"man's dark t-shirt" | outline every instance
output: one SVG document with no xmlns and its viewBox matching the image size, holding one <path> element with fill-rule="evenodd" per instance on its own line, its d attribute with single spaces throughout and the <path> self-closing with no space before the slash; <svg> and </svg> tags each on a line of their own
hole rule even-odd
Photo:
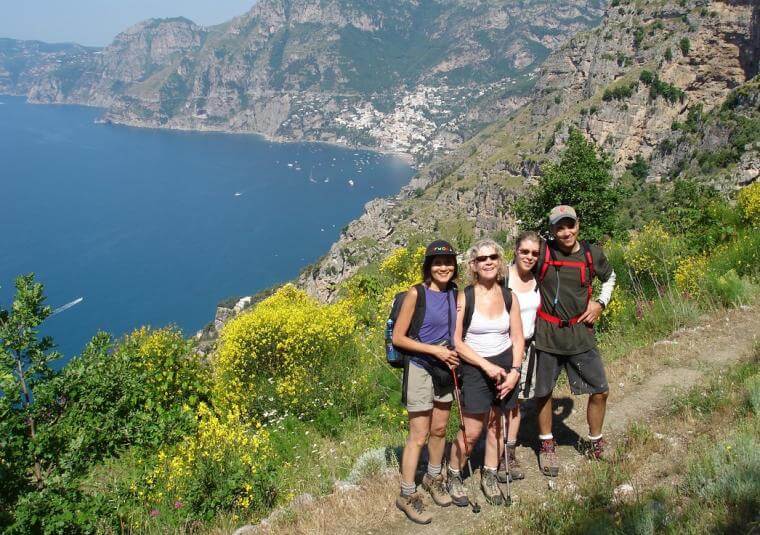
<svg viewBox="0 0 760 535">
<path fill-rule="evenodd" d="M 579 268 L 563 266 L 559 268 L 549 265 L 543 280 L 539 285 L 541 297 L 542 309 L 549 314 L 568 320 L 584 312 L 586 307 L 588 292 L 587 288 L 581 285 Z M 538 350 L 560 355 L 573 355 L 585 352 L 596 347 L 596 341 L 593 329 L 584 324 L 562 327 L 537 318 L 536 323 L 535 345 Z M 589 244 L 597 278 L 604 282 L 608 280 L 613 270 L 600 247 Z M 554 251 L 556 260 L 585 262 L 584 252 L 582 246 L 577 252 L 566 255 L 550 242 L 550 246 Z M 542 265 L 547 247 L 542 243 L 538 266 Z M 555 295 L 557 300 L 555 305 Z"/>
</svg>

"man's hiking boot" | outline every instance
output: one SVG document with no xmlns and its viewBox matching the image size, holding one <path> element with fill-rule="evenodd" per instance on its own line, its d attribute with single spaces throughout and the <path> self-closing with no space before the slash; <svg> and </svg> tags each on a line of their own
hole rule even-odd
<svg viewBox="0 0 760 535">
<path fill-rule="evenodd" d="M 428 512 L 425 511 L 424 505 L 421 494 L 418 491 L 410 495 L 401 495 L 396 498 L 396 506 L 412 521 L 419 524 L 429 524 L 432 520 L 432 515 Z"/>
<path fill-rule="evenodd" d="M 555 477 L 558 475 L 559 469 L 559 464 L 557 456 L 555 443 L 553 439 L 541 440 L 541 444 L 539 454 L 539 463 L 541 472 L 546 476 Z"/>
<path fill-rule="evenodd" d="M 465 507 L 469 505 L 469 502 L 466 489 L 461 477 L 461 473 L 456 475 L 449 471 L 448 476 L 447 490 L 453 504 L 459 507 Z"/>
<path fill-rule="evenodd" d="M 481 489 L 488 503 L 492 505 L 501 505 L 503 502 L 501 491 L 498 486 L 496 472 L 491 470 L 483 469 L 481 472 Z"/>
<path fill-rule="evenodd" d="M 509 465 L 509 472 L 510 481 L 524 479 L 525 475 L 519 462 L 516 456 L 516 447 L 507 446 L 507 453 Z M 499 468 L 497 472 L 497 478 L 500 483 L 507 483 L 507 470 L 504 464 L 503 457 L 499 463 Z"/>
<path fill-rule="evenodd" d="M 609 460 L 611 453 L 608 448 L 608 444 L 603 437 L 596 440 L 585 440 L 585 453 L 588 458 L 594 460 Z"/>
<path fill-rule="evenodd" d="M 441 507 L 449 507 L 452 503 L 452 499 L 445 487 L 443 475 L 442 473 L 435 477 L 434 477 L 427 473 L 423 476 L 422 483 L 422 487 L 429 492 L 434 502 Z"/>
</svg>

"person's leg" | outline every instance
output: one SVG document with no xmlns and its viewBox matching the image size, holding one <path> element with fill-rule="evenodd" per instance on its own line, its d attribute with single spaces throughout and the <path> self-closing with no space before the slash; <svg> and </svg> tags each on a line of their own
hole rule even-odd
<svg viewBox="0 0 760 535">
<path fill-rule="evenodd" d="M 485 418 L 488 414 L 475 414 L 465 413 L 461 415 L 465 430 L 468 444 L 466 449 L 471 453 L 481 433 Z M 452 446 L 449 464 L 450 468 L 457 471 L 461 470 L 465 462 L 465 437 L 460 429 Z"/>
<path fill-rule="evenodd" d="M 507 417 L 508 422 L 507 443 L 510 444 L 516 444 L 520 426 L 521 420 L 521 415 L 520 408 L 519 404 L 514 408 L 508 412 Z"/>
<path fill-rule="evenodd" d="M 486 437 L 484 464 L 485 468 L 496 470 L 499 460 L 503 453 L 503 438 L 501 426 L 501 410 L 496 407 L 492 407 L 491 411 L 488 418 L 488 425 Z"/>
<path fill-rule="evenodd" d="M 423 412 L 409 412 L 409 433 L 405 445 L 402 456 L 401 477 L 402 475 L 402 490 L 407 490 L 415 485 L 415 476 L 421 452 L 427 441 L 430 428 L 431 418 L 433 410 Z"/>
<path fill-rule="evenodd" d="M 552 419 L 553 415 L 552 408 L 552 397 L 551 392 L 548 396 L 535 398 L 538 415 L 538 426 L 539 436 L 543 436 L 552 435 Z"/>
<path fill-rule="evenodd" d="M 507 473 L 513 480 L 524 479 L 525 474 L 517 458 L 516 451 L 517 438 L 521 419 L 521 413 L 519 404 L 508 412 L 507 417 L 508 422 L 507 439 L 506 448 L 507 446 L 508 466 L 504 464 L 503 456 L 499 456 L 499 469 L 497 473 L 498 479 L 501 483 L 507 483 Z"/>
<path fill-rule="evenodd" d="M 501 492 L 497 484 L 497 470 L 500 459 L 503 453 L 503 434 L 504 430 L 501 427 L 501 420 L 502 410 L 493 406 L 489 414 L 486 435 L 485 453 L 483 469 L 481 473 L 481 489 L 488 502 L 494 505 L 500 505 L 502 502 Z"/>
<path fill-rule="evenodd" d="M 435 402 L 431 417 L 428 443 L 429 463 L 440 467 L 443 458 L 446 442 L 446 429 L 450 415 L 451 407 L 451 403 L 443 403 Z"/>
<path fill-rule="evenodd" d="M 445 488 L 442 472 L 442 463 L 445 447 L 445 434 L 450 413 L 451 403 L 443 403 L 436 401 L 432 413 L 428 443 L 428 450 L 429 456 L 427 473 L 423 476 L 422 487 L 429 492 L 434 502 L 441 507 L 451 506 L 452 500 Z"/>
<path fill-rule="evenodd" d="M 602 430 L 606 409 L 606 405 L 608 396 L 608 392 L 603 392 L 601 393 L 594 393 L 589 396 L 587 408 L 587 420 L 589 428 L 589 434 L 590 438 L 598 437 L 602 435 Z"/>
<path fill-rule="evenodd" d="M 464 413 L 460 415 L 464 426 L 466 438 L 460 430 L 456 437 L 455 441 L 452 445 L 449 465 L 447 490 L 454 504 L 460 507 L 464 507 L 468 505 L 469 501 L 462 477 L 462 470 L 465 464 L 465 451 L 472 452 L 472 450 L 482 430 L 484 415 Z M 465 438 L 467 441 L 467 449 L 465 450 Z"/>
</svg>

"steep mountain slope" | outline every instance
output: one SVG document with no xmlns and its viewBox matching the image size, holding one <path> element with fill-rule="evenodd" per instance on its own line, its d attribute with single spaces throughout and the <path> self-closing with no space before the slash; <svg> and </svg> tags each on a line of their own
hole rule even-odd
<svg viewBox="0 0 760 535">
<path fill-rule="evenodd" d="M 554 159 L 563 148 L 570 127 L 576 127 L 610 154 L 617 177 L 639 156 L 650 166 L 649 181 L 661 181 L 685 175 L 701 177 L 729 190 L 756 178 L 759 136 L 756 81 L 746 85 L 721 112 L 707 113 L 723 102 L 730 92 L 757 74 L 760 57 L 760 5 L 747 1 L 614 1 L 597 29 L 576 36 L 543 64 L 531 102 L 483 130 L 454 153 L 426 167 L 396 199 L 369 202 L 362 217 L 351 224 L 320 262 L 302 274 L 300 281 L 311 293 L 327 300 L 335 294 L 338 283 L 397 244 L 404 244 L 414 236 L 442 235 L 465 243 L 481 234 L 512 233 L 517 226 L 510 208 L 515 198 L 537 179 L 542 163 Z"/>
<path fill-rule="evenodd" d="M 184 19 L 148 20 L 118 35 L 113 44 L 76 62 L 77 68 L 61 68 L 58 58 L 41 57 L 46 68 L 28 70 L 25 77 L 34 83 L 1 86 L 41 102 L 74 102 L 109 106 L 107 120 L 139 126 L 260 132 L 277 139 L 311 139 L 396 150 L 423 159 L 442 149 L 455 146 L 483 125 L 517 107 L 535 77 L 535 68 L 568 37 L 597 23 L 605 0 L 434 0 L 261 0 L 247 13 L 224 24 L 206 30 Z M 10 61 L 0 56 L 0 68 Z"/>
</svg>

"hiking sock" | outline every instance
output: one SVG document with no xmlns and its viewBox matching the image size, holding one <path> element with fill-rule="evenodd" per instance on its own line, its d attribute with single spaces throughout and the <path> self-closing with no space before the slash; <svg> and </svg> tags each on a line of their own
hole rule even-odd
<svg viewBox="0 0 760 535">
<path fill-rule="evenodd" d="M 601 439 L 603 435 L 604 434 L 600 434 L 597 436 L 591 436 L 589 433 L 588 436 L 588 440 L 591 441 L 596 441 Z"/>
<path fill-rule="evenodd" d="M 433 478 L 434 478 L 438 477 L 441 473 L 442 469 L 442 465 L 434 465 L 429 463 L 428 466 L 427 473 Z"/>
<path fill-rule="evenodd" d="M 511 441 L 508 440 L 506 444 L 507 447 L 510 448 L 515 448 L 516 446 L 517 440 Z"/>
<path fill-rule="evenodd" d="M 401 496 L 409 496 L 415 493 L 417 489 L 415 482 L 410 483 L 404 482 L 402 479 L 401 484 Z"/>
<path fill-rule="evenodd" d="M 460 470 L 459 469 L 455 469 L 450 466 L 448 468 L 448 472 L 450 476 L 459 477 L 461 476 Z"/>
<path fill-rule="evenodd" d="M 551 433 L 545 435 L 539 434 L 539 439 L 543 441 L 546 440 L 553 440 L 553 434 Z"/>
<path fill-rule="evenodd" d="M 495 468 L 489 467 L 484 465 L 483 468 L 486 471 L 494 474 L 497 472 L 497 468 Z"/>
</svg>

